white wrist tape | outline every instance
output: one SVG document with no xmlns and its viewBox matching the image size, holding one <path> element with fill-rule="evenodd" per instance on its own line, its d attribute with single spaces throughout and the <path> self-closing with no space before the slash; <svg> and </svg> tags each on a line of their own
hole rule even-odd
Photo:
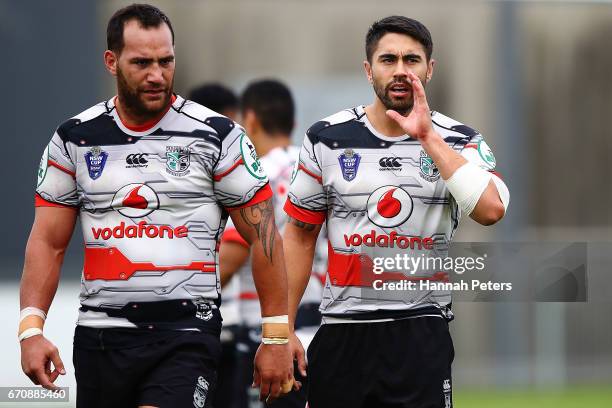
<svg viewBox="0 0 612 408">
<path fill-rule="evenodd" d="M 20 318 L 19 322 L 23 321 L 27 316 L 31 315 L 35 315 L 40 317 L 45 321 L 47 317 L 46 313 L 40 309 L 39 309 L 35 307 L 26 307 L 20 311 Z"/>
<path fill-rule="evenodd" d="M 264 324 L 268 323 L 281 324 L 288 324 L 288 315 L 278 315 L 280 316 L 275 316 L 263 317 L 262 319 L 262 323 Z"/>
<path fill-rule="evenodd" d="M 490 173 L 483 169 L 472 163 L 468 162 L 457 169 L 453 174 L 446 182 L 447 187 L 451 194 L 454 198 L 462 212 L 467 214 L 471 214 L 492 177 Z"/>
<path fill-rule="evenodd" d="M 25 330 L 18 336 L 19 342 L 20 342 L 28 338 L 38 335 L 42 335 L 43 331 L 39 328 L 29 328 Z"/>
<path fill-rule="evenodd" d="M 500 198 L 504 207 L 505 211 L 507 210 L 509 204 L 510 198 L 510 194 L 508 188 L 501 178 L 494 174 L 492 174 L 492 180 L 494 183 L 497 189 Z"/>
<path fill-rule="evenodd" d="M 288 344 L 289 340 L 286 338 L 269 338 L 263 337 L 262 340 L 262 344 L 269 345 L 281 345 Z"/>
</svg>

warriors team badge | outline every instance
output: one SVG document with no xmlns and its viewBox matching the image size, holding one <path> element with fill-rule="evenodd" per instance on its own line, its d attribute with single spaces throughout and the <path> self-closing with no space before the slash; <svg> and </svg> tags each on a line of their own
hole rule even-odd
<svg viewBox="0 0 612 408">
<path fill-rule="evenodd" d="M 199 376 L 197 382 L 194 392 L 193 397 L 193 406 L 198 408 L 202 408 L 206 405 L 206 400 L 210 385 L 208 381 L 201 376 Z"/>
<path fill-rule="evenodd" d="M 166 172 L 174 176 L 183 176 L 189 173 L 190 159 L 190 150 L 188 147 L 180 146 L 166 146 Z"/>
<path fill-rule="evenodd" d="M 428 154 L 421 150 L 420 155 L 420 168 L 419 175 L 424 179 L 428 181 L 433 182 L 437 181 L 440 177 L 440 173 L 432 159 Z"/>
<path fill-rule="evenodd" d="M 98 179 L 102 174 L 106 161 L 108 157 L 108 153 L 102 150 L 99 146 L 96 146 L 91 148 L 89 152 L 84 155 L 90 178 L 94 180 Z"/>
<path fill-rule="evenodd" d="M 351 149 L 346 149 L 338 158 L 342 173 L 343 176 L 346 181 L 352 181 L 356 176 L 361 158 L 362 157 Z"/>
</svg>

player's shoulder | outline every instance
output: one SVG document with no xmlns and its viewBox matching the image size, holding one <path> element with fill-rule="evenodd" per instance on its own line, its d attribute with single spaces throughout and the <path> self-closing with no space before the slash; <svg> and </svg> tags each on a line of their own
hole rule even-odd
<svg viewBox="0 0 612 408">
<path fill-rule="evenodd" d="M 315 134 L 319 134 L 328 131 L 330 127 L 346 125 L 355 120 L 359 119 L 360 116 L 357 108 L 347 108 L 326 117 L 316 122 L 308 129 L 307 133 Z"/>
<path fill-rule="evenodd" d="M 355 132 L 363 131 L 365 128 L 361 120 L 365 114 L 362 106 L 342 110 L 326 117 L 316 122 L 307 130 L 306 134 L 314 145 L 320 141 L 333 143 L 333 141 L 338 142 L 348 138 L 355 139 Z"/>
<path fill-rule="evenodd" d="M 234 121 L 229 118 L 202 105 L 190 100 L 182 100 L 175 109 L 177 113 L 182 115 L 189 120 L 194 121 L 204 127 L 213 129 L 219 137 L 222 140 L 235 129 L 240 128 Z"/>
<path fill-rule="evenodd" d="M 436 111 L 433 111 L 431 116 L 434 127 L 445 139 L 452 138 L 452 139 L 468 141 L 481 134 L 479 131 L 457 120 Z"/>
<path fill-rule="evenodd" d="M 84 124 L 90 125 L 93 123 L 97 123 L 105 117 L 109 112 L 108 101 L 104 101 L 92 106 L 76 115 L 63 122 L 58 126 L 57 131 L 58 134 L 62 140 L 67 141 L 71 139 L 70 135 L 80 128 Z"/>
</svg>

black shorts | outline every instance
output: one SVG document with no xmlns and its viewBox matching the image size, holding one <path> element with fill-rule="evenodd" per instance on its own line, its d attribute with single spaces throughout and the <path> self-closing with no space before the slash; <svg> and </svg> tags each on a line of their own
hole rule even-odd
<svg viewBox="0 0 612 408">
<path fill-rule="evenodd" d="M 236 372 L 238 367 L 237 363 L 236 346 L 236 338 L 239 327 L 236 325 L 224 326 L 221 333 L 221 354 L 217 371 L 217 381 L 213 400 L 215 408 L 223 408 L 221 407 L 235 408 L 234 402 L 236 395 L 235 384 Z"/>
<path fill-rule="evenodd" d="M 209 407 L 212 397 L 208 398 L 216 382 L 216 370 L 221 350 L 219 338 L 213 334 L 194 331 L 184 331 L 133 329 L 99 329 L 77 326 L 75 331 L 73 359 L 77 384 L 77 408 L 134 408 L 140 405 L 150 405 L 162 408 L 191 407 Z"/>
<path fill-rule="evenodd" d="M 414 317 L 389 322 L 326 324 L 319 329 L 308 350 L 309 408 L 452 408 L 452 397 L 451 365 L 454 358 L 454 350 L 446 319 L 439 317 Z"/>
</svg>

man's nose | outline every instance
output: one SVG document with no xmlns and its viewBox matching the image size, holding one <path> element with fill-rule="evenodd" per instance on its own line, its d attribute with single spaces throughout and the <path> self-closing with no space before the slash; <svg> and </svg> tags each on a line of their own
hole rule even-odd
<svg viewBox="0 0 612 408">
<path fill-rule="evenodd" d="M 163 79 L 162 70 L 158 63 L 152 63 L 147 75 L 147 80 L 148 82 L 159 83 L 163 82 Z"/>
<path fill-rule="evenodd" d="M 408 72 L 410 72 L 408 65 L 404 63 L 400 58 L 395 66 L 395 69 L 393 75 L 395 78 L 406 77 L 408 76 Z"/>
</svg>

